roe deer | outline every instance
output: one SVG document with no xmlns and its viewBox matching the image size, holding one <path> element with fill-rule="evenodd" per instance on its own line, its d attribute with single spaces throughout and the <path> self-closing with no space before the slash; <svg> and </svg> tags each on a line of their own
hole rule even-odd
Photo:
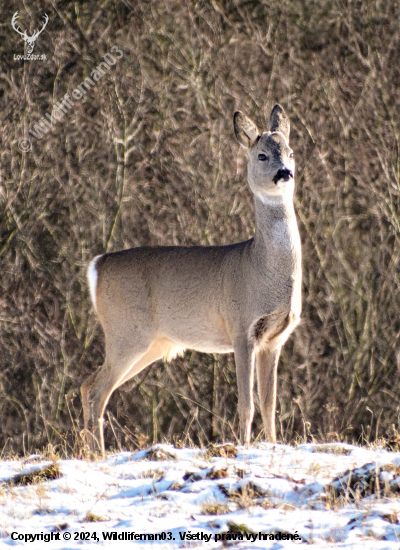
<svg viewBox="0 0 400 550">
<path fill-rule="evenodd" d="M 295 164 L 289 143 L 290 121 L 281 105 L 275 105 L 271 113 L 268 132 L 260 133 L 255 123 L 240 111 L 234 114 L 234 127 L 237 140 L 248 152 L 248 184 L 254 196 L 256 225 L 254 239 L 226 246 L 190 247 L 141 247 L 98 256 L 90 264 L 88 274 L 92 298 L 105 334 L 106 356 L 104 364 L 84 382 L 81 388 L 84 414 L 86 441 L 91 449 L 99 448 L 104 454 L 103 412 L 113 391 L 160 357 L 169 360 L 185 349 L 214 353 L 234 352 L 237 373 L 240 438 L 244 444 L 249 445 L 254 410 L 253 397 L 254 369 L 256 365 L 260 404 L 266 440 L 276 441 L 275 418 L 277 380 L 277 365 L 281 348 L 300 319 L 301 307 L 301 245 L 293 204 Z"/>
</svg>

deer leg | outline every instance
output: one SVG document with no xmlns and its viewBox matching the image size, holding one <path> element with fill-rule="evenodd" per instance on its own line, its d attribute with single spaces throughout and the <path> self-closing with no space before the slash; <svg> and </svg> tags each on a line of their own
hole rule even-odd
<svg viewBox="0 0 400 550">
<path fill-rule="evenodd" d="M 84 382 L 81 388 L 83 410 L 84 414 L 85 436 L 86 441 L 90 449 L 94 451 L 99 449 L 104 454 L 103 414 L 110 397 L 115 389 L 153 362 L 163 356 L 158 348 L 153 347 L 140 356 L 136 355 L 136 358 L 128 357 L 114 357 L 112 362 L 107 356 L 104 364 Z"/>
<path fill-rule="evenodd" d="M 81 386 L 81 395 L 84 418 L 84 425 L 85 441 L 87 445 L 91 450 L 95 450 L 96 446 L 95 443 L 98 442 L 98 433 L 96 438 L 93 432 L 95 423 L 94 420 L 95 416 L 93 410 L 93 401 L 89 400 L 90 391 L 98 373 L 103 367 L 99 367 L 99 369 L 88 378 L 85 381 Z"/>
<path fill-rule="evenodd" d="M 277 368 L 281 347 L 276 348 L 267 348 L 259 349 L 256 354 L 256 363 L 258 390 L 260 401 L 260 405 L 265 434 L 265 439 L 272 442 L 276 441 L 275 417 L 276 411 L 277 375 Z"/>
<path fill-rule="evenodd" d="M 117 370 L 114 362 L 112 367 L 107 356 L 104 364 L 83 383 L 81 387 L 82 402 L 84 415 L 85 441 L 91 451 L 96 451 L 100 450 L 104 455 L 103 413 L 109 399 L 113 391 L 118 385 L 119 379 L 125 375 L 125 372 L 131 368 L 132 361 L 126 362 L 122 369 Z"/>
<path fill-rule="evenodd" d="M 247 446 L 250 444 L 251 428 L 254 412 L 253 392 L 254 380 L 254 357 L 253 352 L 247 341 L 246 337 L 234 343 L 234 349 L 238 389 L 238 403 L 240 430 L 240 439 L 241 443 Z"/>
</svg>

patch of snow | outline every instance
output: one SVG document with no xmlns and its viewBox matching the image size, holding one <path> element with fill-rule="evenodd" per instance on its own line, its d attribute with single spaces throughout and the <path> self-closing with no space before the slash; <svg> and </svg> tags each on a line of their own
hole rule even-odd
<svg viewBox="0 0 400 550">
<path fill-rule="evenodd" d="M 295 448 L 287 445 L 260 443 L 250 448 L 238 447 L 237 458 L 217 457 L 208 458 L 204 450 L 176 449 L 170 445 L 154 445 L 152 451 L 120 452 L 97 462 L 74 460 L 59 460 L 58 465 L 63 475 L 58 479 L 25 486 L 12 485 L 10 481 L 16 474 L 37 472 L 51 463 L 39 455 L 20 461 L 0 461 L 0 550 L 11 546 L 55 550 L 71 550 L 77 548 L 123 548 L 134 545 L 139 550 L 154 545 L 157 549 L 198 548 L 222 549 L 232 544 L 239 548 L 292 550 L 302 541 L 262 539 L 265 534 L 297 534 L 316 549 L 398 550 L 400 546 L 400 454 L 336 443 L 323 445 L 307 444 Z M 117 540 L 130 534 L 143 535 L 142 540 Z M 162 538 L 165 532 L 165 540 L 144 540 L 143 536 Z M 228 537 L 237 537 L 242 529 L 241 539 L 234 541 Z"/>
</svg>

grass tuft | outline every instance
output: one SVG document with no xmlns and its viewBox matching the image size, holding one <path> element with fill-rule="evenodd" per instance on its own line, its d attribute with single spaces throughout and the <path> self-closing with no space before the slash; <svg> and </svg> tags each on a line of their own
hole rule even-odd
<svg viewBox="0 0 400 550">
<path fill-rule="evenodd" d="M 146 459 L 153 461 L 159 461 L 176 460 L 176 456 L 168 452 L 161 448 L 151 447 L 147 452 L 145 456 Z"/>
<path fill-rule="evenodd" d="M 227 469 L 213 469 L 208 473 L 206 477 L 209 479 L 220 479 L 228 477 L 228 473 Z"/>
<path fill-rule="evenodd" d="M 216 500 L 208 500 L 203 502 L 201 506 L 201 515 L 222 515 L 230 512 L 229 505 Z"/>
<path fill-rule="evenodd" d="M 154 481 L 158 481 L 162 480 L 165 474 L 165 470 L 160 468 L 158 469 L 152 469 L 145 471 L 142 472 L 140 477 L 143 478 L 150 478 Z"/>
<path fill-rule="evenodd" d="M 180 491 L 182 488 L 183 486 L 184 485 L 178 482 L 173 482 L 168 489 L 168 490 L 175 491 Z"/>
<path fill-rule="evenodd" d="M 24 474 L 18 474 L 9 479 L 6 484 L 10 486 L 24 486 L 38 484 L 44 481 L 49 481 L 61 478 L 62 474 L 57 463 L 53 463 L 41 469 L 35 470 L 32 472 Z"/>
<path fill-rule="evenodd" d="M 392 433 L 388 440 L 386 442 L 386 450 L 396 452 L 400 451 L 400 435 L 396 429 L 394 425 L 392 425 Z"/>
<path fill-rule="evenodd" d="M 382 472 L 393 472 L 395 476 L 399 474 L 399 468 L 391 464 L 380 466 L 374 463 L 368 463 L 354 470 L 348 470 L 333 479 L 331 483 L 325 487 L 325 494 L 322 499 L 328 508 L 333 509 L 344 506 L 352 502 L 358 502 L 363 498 L 373 495 L 379 498 L 384 497 L 388 497 L 393 494 L 399 494 L 400 488 L 398 484 L 387 481 L 382 481 L 381 476 Z"/>
<path fill-rule="evenodd" d="M 230 501 L 235 503 L 239 509 L 244 509 L 261 504 L 260 499 L 265 497 L 264 493 L 257 487 L 251 482 L 243 485 L 237 489 L 233 491 L 229 491 L 224 485 L 218 485 L 221 491 Z"/>
<path fill-rule="evenodd" d="M 185 481 L 194 482 L 202 479 L 204 478 L 200 475 L 194 472 L 186 472 L 183 477 L 183 478 Z"/>
<path fill-rule="evenodd" d="M 92 523 L 97 522 L 103 522 L 107 520 L 104 517 L 96 515 L 96 514 L 91 511 L 88 511 L 83 521 L 84 522 Z"/>
<path fill-rule="evenodd" d="M 238 451 L 234 445 L 230 443 L 219 445 L 215 445 L 211 444 L 205 452 L 201 456 L 204 460 L 208 460 L 215 457 L 228 458 L 236 458 Z"/>
<path fill-rule="evenodd" d="M 229 532 L 233 533 L 234 534 L 246 534 L 250 535 L 255 533 L 244 524 L 238 524 L 234 522 L 228 522 Z"/>
<path fill-rule="evenodd" d="M 387 521 L 392 524 L 399 524 L 398 515 L 396 510 L 392 510 L 391 513 L 382 515 L 382 519 L 386 520 Z"/>
<path fill-rule="evenodd" d="M 339 445 L 333 445 L 327 444 L 329 445 L 320 444 L 322 445 L 316 445 L 313 449 L 312 453 L 325 453 L 329 454 L 347 456 L 351 454 L 351 449 L 347 449 Z"/>
</svg>

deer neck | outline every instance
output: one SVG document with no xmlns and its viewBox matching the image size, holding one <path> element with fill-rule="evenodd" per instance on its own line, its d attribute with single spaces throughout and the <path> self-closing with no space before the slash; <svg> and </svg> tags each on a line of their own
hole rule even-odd
<svg viewBox="0 0 400 550">
<path fill-rule="evenodd" d="M 266 262 L 270 265 L 276 265 L 279 271 L 285 270 L 289 276 L 296 276 L 297 272 L 300 272 L 301 252 L 300 238 L 295 214 L 292 195 L 288 195 L 284 197 L 271 197 L 263 195 L 254 197 L 256 226 L 255 229 L 254 246 L 256 254 L 262 263 Z"/>
</svg>

